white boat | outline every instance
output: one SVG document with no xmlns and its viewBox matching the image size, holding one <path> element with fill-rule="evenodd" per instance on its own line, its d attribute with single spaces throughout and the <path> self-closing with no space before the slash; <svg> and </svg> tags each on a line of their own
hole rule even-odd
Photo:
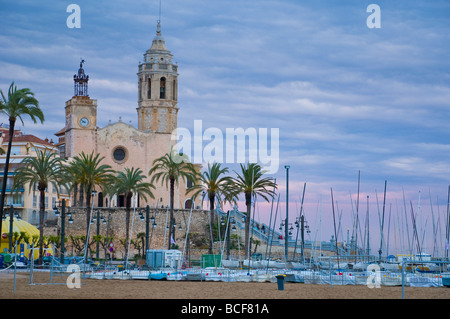
<svg viewBox="0 0 450 319">
<path fill-rule="evenodd" d="M 265 260 L 261 261 L 262 268 L 268 268 L 285 269 L 286 267 L 286 263 L 278 261 L 279 260 Z"/>
<path fill-rule="evenodd" d="M 305 270 L 307 269 L 306 265 L 302 264 L 304 263 L 296 262 L 288 262 L 286 265 L 286 267 L 292 269 Z"/>
<path fill-rule="evenodd" d="M 243 267 L 246 268 L 244 267 L 256 268 L 260 268 L 264 267 L 261 261 L 255 260 L 249 260 L 247 259 L 243 261 Z"/>
<path fill-rule="evenodd" d="M 358 262 L 354 264 L 352 269 L 355 270 L 359 271 L 363 271 L 366 270 L 369 264 L 365 262 Z"/>
<path fill-rule="evenodd" d="M 380 263 L 380 267 L 385 270 L 388 271 L 397 271 L 401 270 L 401 267 L 399 263 L 391 263 L 389 262 L 383 263 L 384 262 Z"/>
<path fill-rule="evenodd" d="M 402 284 L 402 278 L 400 273 L 398 272 L 381 272 L 380 276 L 381 280 L 381 285 L 386 286 L 401 286 Z"/>
<path fill-rule="evenodd" d="M 335 266 L 334 262 L 331 262 L 331 263 L 327 261 L 323 262 L 325 261 L 319 261 L 321 262 L 317 262 L 319 263 L 317 264 L 319 268 L 325 270 L 334 269 L 334 264 Z"/>
<path fill-rule="evenodd" d="M 226 259 L 222 260 L 222 266 L 228 268 L 238 268 L 239 266 L 239 260 L 224 260 Z"/>
<path fill-rule="evenodd" d="M 422 264 L 418 264 L 416 270 L 420 272 L 435 272 L 440 271 L 440 267 L 436 264 L 432 263 L 424 263 Z"/>
<path fill-rule="evenodd" d="M 348 269 L 348 263 L 344 262 L 338 262 L 340 263 L 335 263 L 332 265 L 332 269 L 338 270 L 343 269 Z"/>
</svg>

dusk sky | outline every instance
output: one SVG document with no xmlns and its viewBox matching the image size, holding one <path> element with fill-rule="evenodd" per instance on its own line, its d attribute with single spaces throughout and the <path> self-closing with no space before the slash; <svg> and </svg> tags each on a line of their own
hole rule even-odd
<svg viewBox="0 0 450 319">
<path fill-rule="evenodd" d="M 336 216 L 342 215 L 340 241 L 346 240 L 346 229 L 352 233 L 358 187 L 358 171 L 361 175 L 359 216 L 363 227 L 369 198 L 371 248 L 373 254 L 379 247 L 379 212 L 382 208 L 384 187 L 387 180 L 385 226 L 390 215 L 390 251 L 405 248 L 403 217 L 411 218 L 411 204 L 416 214 L 420 236 L 425 238 L 423 249 L 432 254 L 434 248 L 433 223 L 439 231 L 439 254 L 445 233 L 448 188 L 450 184 L 450 25 L 450 4 L 447 0 L 425 1 L 342 1 L 246 0 L 242 1 L 192 0 L 162 0 L 161 11 L 162 34 L 179 67 L 178 126 L 194 131 L 194 121 L 202 121 L 203 130 L 215 127 L 225 134 L 226 128 L 279 128 L 279 169 L 272 175 L 279 184 L 280 212 L 285 219 L 286 181 L 285 165 L 290 165 L 289 175 L 290 223 L 298 215 L 304 183 L 306 183 L 305 214 L 312 231 L 308 239 L 327 240 L 334 234 L 331 195 L 333 188 Z M 85 59 L 85 71 L 90 76 L 89 95 L 98 101 L 98 127 L 120 120 L 137 126 L 137 77 L 138 65 L 155 36 L 159 10 L 159 0 L 103 1 L 71 1 L 0 0 L 0 88 L 5 93 L 13 80 L 19 88 L 28 87 L 35 93 L 46 116 L 45 124 L 33 124 L 28 118 L 17 126 L 26 133 L 56 140 L 55 133 L 65 126 L 64 105 L 73 96 L 73 76 L 78 69 L 81 58 Z M 65 22 L 71 13 L 65 11 L 72 2 L 81 8 L 81 28 L 69 28 Z M 367 6 L 375 3 L 380 9 L 380 28 L 369 28 Z M 258 200 L 256 218 L 268 224 L 271 204 Z M 232 170 L 238 170 L 237 163 L 223 163 Z M 238 209 L 246 210 L 242 202 Z"/>
</svg>

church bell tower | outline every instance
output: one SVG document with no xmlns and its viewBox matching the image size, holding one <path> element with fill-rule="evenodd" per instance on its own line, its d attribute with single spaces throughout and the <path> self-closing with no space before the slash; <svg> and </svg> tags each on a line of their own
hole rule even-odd
<svg viewBox="0 0 450 319">
<path fill-rule="evenodd" d="M 177 115 L 178 111 L 177 102 L 177 94 L 178 80 L 177 65 L 173 63 L 173 57 L 170 51 L 166 48 L 164 39 L 161 34 L 161 24 L 158 20 L 156 35 L 153 40 L 151 48 L 144 53 L 144 61 L 139 64 L 138 77 L 138 129 L 151 132 L 171 134 L 173 130 L 177 128 Z"/>
</svg>

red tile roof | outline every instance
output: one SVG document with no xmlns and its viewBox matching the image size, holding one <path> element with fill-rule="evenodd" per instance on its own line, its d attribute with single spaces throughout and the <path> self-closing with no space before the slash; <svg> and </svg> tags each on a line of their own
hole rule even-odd
<svg viewBox="0 0 450 319">
<path fill-rule="evenodd" d="M 14 130 L 13 142 L 24 142 L 37 143 L 48 146 L 56 146 L 50 142 L 54 142 L 47 139 L 43 140 L 40 138 L 30 134 L 25 135 L 19 130 Z M 9 138 L 9 130 L 4 128 L 2 128 L 1 130 L 0 128 L 0 132 L 3 133 L 3 143 L 8 142 Z"/>
</svg>

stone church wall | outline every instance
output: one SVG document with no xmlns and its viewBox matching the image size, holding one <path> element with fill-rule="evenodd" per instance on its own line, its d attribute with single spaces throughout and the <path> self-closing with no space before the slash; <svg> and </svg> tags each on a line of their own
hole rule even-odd
<svg viewBox="0 0 450 319">
<path fill-rule="evenodd" d="M 209 221 L 209 211 L 201 210 L 192 210 L 192 215 L 190 210 L 185 209 L 183 210 L 174 210 L 174 217 L 177 225 L 175 228 L 175 241 L 179 248 L 178 249 L 182 250 L 185 243 L 185 235 L 189 224 L 189 233 L 192 234 L 196 233 L 200 237 L 206 238 L 206 226 Z M 123 258 L 123 247 L 119 240 L 125 238 L 126 209 L 122 208 L 98 208 L 100 215 L 107 219 L 109 213 L 109 231 L 108 224 L 103 224 L 101 220 L 99 224 L 100 235 L 106 236 L 108 230 L 108 235 L 114 237 L 113 241 L 116 252 L 115 257 L 119 258 Z M 156 210 L 150 209 L 149 217 L 154 216 L 157 225 L 153 230 L 151 219 L 149 222 L 149 227 L 150 249 L 167 249 L 168 239 L 168 231 L 166 231 L 166 224 L 169 225 L 169 219 L 170 212 L 166 208 Z M 86 209 L 80 208 L 76 209 L 69 209 L 72 213 L 73 223 L 69 224 L 67 215 L 65 225 L 66 249 L 67 255 L 72 255 L 72 245 L 69 235 L 75 236 L 86 235 Z M 138 208 L 134 211 L 132 207 L 130 214 L 130 238 L 134 240 L 139 233 L 145 233 L 146 229 L 146 222 L 141 220 L 139 216 L 139 211 L 146 217 L 146 208 Z M 59 235 L 61 230 L 61 218 L 59 217 L 56 226 L 45 228 L 45 236 L 53 235 Z M 97 221 L 90 225 L 90 239 L 97 234 Z M 137 253 L 132 244 L 130 258 L 132 258 Z M 100 258 L 104 257 L 104 250 L 100 247 Z M 97 207 L 93 211 L 93 216 L 97 217 Z M 95 244 L 91 245 L 95 251 Z M 179 229 L 180 224 L 182 229 Z"/>
</svg>

